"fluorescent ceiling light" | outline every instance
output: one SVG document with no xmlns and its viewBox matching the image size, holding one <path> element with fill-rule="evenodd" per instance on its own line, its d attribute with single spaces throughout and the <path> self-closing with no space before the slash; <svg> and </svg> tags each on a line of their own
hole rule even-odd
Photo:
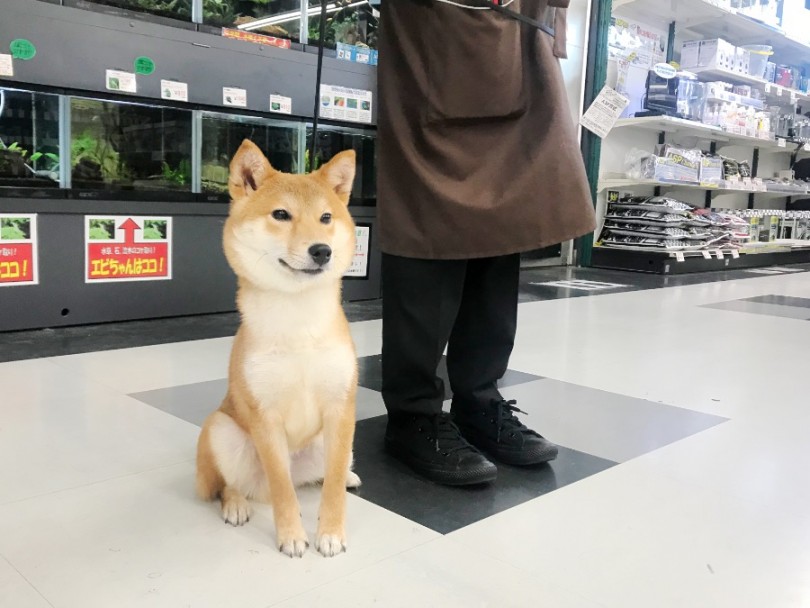
<svg viewBox="0 0 810 608">
<path fill-rule="evenodd" d="M 249 31 L 272 25 L 293 21 L 300 19 L 301 13 L 300 9 L 272 16 L 236 26 L 239 30 Z M 363 0 L 344 5 L 338 5 L 334 3 L 326 5 L 326 13 L 333 13 L 346 8 L 351 8 L 367 4 L 367 0 Z M 318 16 L 321 11 L 321 7 L 317 6 L 308 8 L 307 12 L 309 16 Z"/>
</svg>

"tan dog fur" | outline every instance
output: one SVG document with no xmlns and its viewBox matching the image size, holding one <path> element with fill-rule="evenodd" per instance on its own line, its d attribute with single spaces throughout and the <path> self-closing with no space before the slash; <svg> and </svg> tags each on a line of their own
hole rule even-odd
<svg viewBox="0 0 810 608">
<path fill-rule="evenodd" d="M 316 547 L 326 557 L 345 551 L 346 487 L 357 487 L 361 480 L 351 471 L 357 377 L 356 353 L 341 303 L 341 278 L 351 265 L 355 247 L 355 228 L 347 207 L 355 173 L 355 152 L 343 152 L 310 176 L 276 172 L 255 144 L 245 140 L 231 162 L 229 186 L 232 202 L 222 239 L 226 256 L 239 281 L 237 300 L 242 319 L 231 353 L 227 394 L 220 408 L 206 419 L 197 446 L 197 492 L 204 500 L 220 499 L 223 519 L 233 525 L 243 525 L 250 517 L 250 498 L 272 503 L 279 549 L 290 557 L 303 555 L 309 542 L 302 523 L 295 486 L 323 481 Z M 314 244 L 330 245 L 333 257 L 318 274 L 304 272 L 318 270 L 307 250 Z M 280 209 L 290 218 L 278 220 Z M 331 214 L 331 222 L 324 223 L 325 214 Z"/>
</svg>

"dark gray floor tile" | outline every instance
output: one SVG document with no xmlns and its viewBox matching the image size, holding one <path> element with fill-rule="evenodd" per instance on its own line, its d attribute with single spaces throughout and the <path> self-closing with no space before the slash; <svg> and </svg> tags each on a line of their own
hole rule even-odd
<svg viewBox="0 0 810 608">
<path fill-rule="evenodd" d="M 386 423 L 386 416 L 363 420 L 358 423 L 355 438 L 355 470 L 364 482 L 357 492 L 360 497 L 443 534 L 451 532 L 612 467 L 617 463 L 562 447 L 558 458 L 550 464 L 527 468 L 519 468 L 500 465 L 497 482 L 487 486 L 470 488 L 452 488 L 425 481 L 385 452 L 383 440 Z"/>
<path fill-rule="evenodd" d="M 374 355 L 373 356 L 363 357 L 358 360 L 359 370 L 359 382 L 360 386 L 377 391 L 382 391 L 382 355 Z M 508 370 L 498 385 L 504 387 L 512 386 L 541 379 L 537 376 L 512 370 Z M 439 377 L 443 380 L 445 388 L 445 399 L 452 398 L 446 363 L 446 357 L 442 357 L 438 370 Z"/>
<path fill-rule="evenodd" d="M 772 304 L 746 300 L 731 300 L 733 301 L 722 302 L 705 305 L 702 307 L 735 312 L 781 317 L 800 320 L 810 320 L 810 309 L 796 306 Z"/>
<path fill-rule="evenodd" d="M 785 306 L 791 306 L 805 308 L 810 308 L 810 298 L 805 298 L 771 294 L 749 298 L 745 298 L 744 301 Z"/>
<path fill-rule="evenodd" d="M 728 420 L 721 417 L 551 379 L 544 380 L 507 388 L 503 392 L 506 398 L 516 400 L 519 408 L 528 414 L 518 416 L 526 425 L 536 430 L 554 442 L 617 462 L 624 462 L 713 427 Z"/>
<path fill-rule="evenodd" d="M 201 426 L 206 417 L 219 406 L 226 393 L 227 387 L 227 379 L 221 379 L 212 381 L 159 389 L 131 394 L 130 396 L 140 401 L 193 424 Z M 367 418 L 379 416 L 385 413 L 385 408 L 380 393 L 359 386 L 357 397 L 357 419 L 361 420 Z"/>
<path fill-rule="evenodd" d="M 209 381 L 136 393 L 129 396 L 193 424 L 201 426 L 206 417 L 218 408 L 226 394 L 227 388 L 227 379 Z"/>
</svg>

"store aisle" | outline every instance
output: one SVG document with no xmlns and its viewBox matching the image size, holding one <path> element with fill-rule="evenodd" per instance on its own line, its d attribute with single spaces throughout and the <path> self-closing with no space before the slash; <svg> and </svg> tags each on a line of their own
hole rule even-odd
<svg viewBox="0 0 810 608">
<path fill-rule="evenodd" d="M 270 509 L 261 506 L 247 526 L 236 529 L 222 524 L 215 506 L 199 502 L 193 495 L 194 448 L 200 421 L 221 399 L 231 338 L 221 337 L 0 363 L 0 606 L 12 608 L 236 607 L 363 606 L 655 608 L 767 606 L 773 608 L 810 606 L 810 503 L 807 381 L 810 335 L 810 273 L 801 268 L 739 273 L 722 281 L 661 287 L 648 277 L 610 273 L 526 280 L 517 345 L 502 391 L 529 414 L 526 421 L 562 446 L 560 458 L 551 465 L 529 470 L 502 468 L 497 484 L 482 490 L 440 488 L 420 481 L 386 457 L 381 449 L 384 410 L 379 392 L 380 321 L 359 321 L 352 325 L 362 368 L 358 413 L 357 470 L 366 483 L 349 501 L 349 553 L 326 560 L 311 549 L 302 560 L 288 560 L 274 549 Z M 301 490 L 305 528 L 315 533 L 319 489 Z"/>
</svg>

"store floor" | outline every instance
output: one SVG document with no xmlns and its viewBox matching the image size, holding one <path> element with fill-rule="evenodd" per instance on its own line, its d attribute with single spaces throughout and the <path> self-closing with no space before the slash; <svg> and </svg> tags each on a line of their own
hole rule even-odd
<svg viewBox="0 0 810 608">
<path fill-rule="evenodd" d="M 350 306 L 352 327 L 362 367 L 356 446 L 357 470 L 366 483 L 349 497 L 349 552 L 329 561 L 311 549 L 302 560 L 290 560 L 274 550 L 271 512 L 263 505 L 242 529 L 223 524 L 214 505 L 198 501 L 193 495 L 194 451 L 200 422 L 221 400 L 235 316 L 228 315 L 0 335 L 0 604 L 3 608 L 248 607 L 375 606 L 614 608 L 810 607 L 810 411 L 807 387 L 810 335 L 810 267 L 795 267 L 674 279 L 612 272 L 549 269 L 524 272 L 517 345 L 501 391 L 529 413 L 525 420 L 563 447 L 553 465 L 526 470 L 502 467 L 498 482 L 486 489 L 449 489 L 422 482 L 381 452 L 384 410 L 379 392 L 380 303 Z M 305 527 L 314 536 L 319 489 L 300 491 Z"/>
</svg>

